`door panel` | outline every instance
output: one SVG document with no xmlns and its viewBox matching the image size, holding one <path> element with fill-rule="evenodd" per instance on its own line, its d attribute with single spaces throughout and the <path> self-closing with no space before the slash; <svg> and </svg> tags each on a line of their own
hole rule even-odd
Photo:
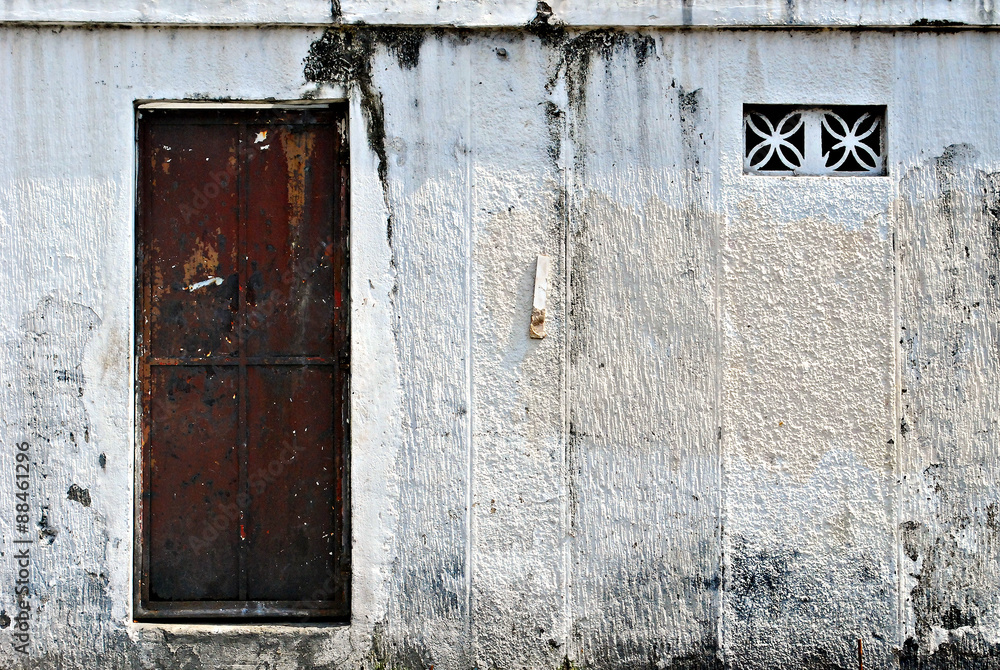
<svg viewBox="0 0 1000 670">
<path fill-rule="evenodd" d="M 334 584 L 334 512 L 337 471 L 333 446 L 334 422 L 339 415 L 334 396 L 334 372 L 328 368 L 282 367 L 251 367 L 248 371 L 249 423 L 250 522 L 248 564 L 248 598 L 266 600 L 327 599 Z"/>
<path fill-rule="evenodd" d="M 334 275 L 332 265 L 334 191 L 337 175 L 332 163 L 336 150 L 336 127 L 288 125 L 273 128 L 250 126 L 247 166 L 249 181 L 247 217 L 248 239 L 248 355 L 329 356 L 333 354 Z"/>
<path fill-rule="evenodd" d="M 178 366 L 155 367 L 152 376 L 151 411 L 155 420 L 151 433 L 150 484 L 151 556 L 151 596 L 164 600 L 221 600 L 237 598 L 239 593 L 239 511 L 235 503 L 239 476 L 236 445 L 238 429 L 237 368 Z"/>
<path fill-rule="evenodd" d="M 347 440 L 348 402 L 347 168 L 343 146 L 346 106 L 317 110 L 140 110 L 140 183 L 137 326 L 142 455 L 138 505 L 137 617 L 233 618 L 286 616 L 343 617 L 349 615 L 349 556 Z"/>
<path fill-rule="evenodd" d="M 238 346 L 235 330 L 237 316 L 239 285 L 237 273 L 237 231 L 239 210 L 236 177 L 239 125 L 162 125 L 150 129 L 148 166 L 152 173 L 148 186 L 149 224 L 146 228 L 145 252 L 149 263 L 151 354 L 160 357 L 202 357 L 234 354 Z"/>
</svg>

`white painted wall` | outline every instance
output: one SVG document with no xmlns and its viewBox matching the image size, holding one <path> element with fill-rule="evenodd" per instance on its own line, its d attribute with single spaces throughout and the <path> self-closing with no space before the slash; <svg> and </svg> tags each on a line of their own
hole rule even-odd
<svg viewBox="0 0 1000 670">
<path fill-rule="evenodd" d="M 867 667 L 892 667 L 908 641 L 935 663 L 996 661 L 1000 634 L 997 443 L 1000 189 L 1000 43 L 991 32 L 642 31 L 535 36 L 523 30 L 412 32 L 421 43 L 415 64 L 382 47 L 371 58 L 372 83 L 384 106 L 387 179 L 382 185 L 358 86 L 307 83 L 303 64 L 322 28 L 71 28 L 8 26 L 0 30 L 0 156 L 0 408 L 0 474 L 12 482 L 15 441 L 28 440 L 37 461 L 32 514 L 55 532 L 35 544 L 31 656 L 19 656 L 0 629 L 0 665 L 7 667 L 400 667 L 473 668 L 644 667 L 826 668 L 856 664 L 856 639 L 863 639 Z M 354 604 L 351 626 L 211 626 L 134 624 L 130 619 L 133 478 L 132 329 L 135 99 L 339 97 L 351 92 Z M 741 105 L 748 102 L 887 105 L 890 174 L 878 178 L 764 177 L 742 175 Z M 535 257 L 553 257 L 546 340 L 528 339 Z M 3 522 L 0 609 L 13 612 L 14 528 Z M 897 16 L 890 3 L 865 3 L 865 16 Z M 13 514 L 13 487 L 0 485 L 0 515 Z M 72 484 L 90 490 L 90 507 L 66 498 Z M 949 17 L 970 16 L 977 5 L 954 2 Z M 943 2 L 906 6 L 943 12 Z M 25 6 L 7 2 L 8 20 Z"/>
<path fill-rule="evenodd" d="M 537 15 L 537 0 L 288 0 L 264 2 L 260 0 L 96 0 L 86 3 L 69 0 L 5 0 L 0 7 L 0 21 L 45 22 L 187 24 L 225 24 L 252 25 L 260 23 L 322 24 L 334 22 L 400 25 L 440 25 L 492 27 L 522 27 Z M 557 0 L 546 3 L 553 12 L 552 21 L 572 26 L 876 26 L 902 27 L 916 25 L 959 23 L 974 26 L 992 26 L 1000 23 L 1000 13 L 994 0 Z"/>
</svg>

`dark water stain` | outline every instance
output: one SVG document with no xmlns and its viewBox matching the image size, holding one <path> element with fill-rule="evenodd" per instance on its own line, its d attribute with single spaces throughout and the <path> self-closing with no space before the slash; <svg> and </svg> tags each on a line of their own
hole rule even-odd
<svg viewBox="0 0 1000 670">
<path fill-rule="evenodd" d="M 723 670 L 727 668 L 717 636 L 711 626 L 706 626 L 703 637 L 690 641 L 690 647 L 681 653 L 665 640 L 642 641 L 629 639 L 623 634 L 596 644 L 584 642 L 584 647 L 579 658 L 564 657 L 563 668 L 595 670 Z"/>
<path fill-rule="evenodd" d="M 646 629 L 649 620 L 662 610 L 663 604 L 657 602 L 657 594 L 663 594 L 663 570 L 670 570 L 666 565 L 650 566 L 633 571 L 625 570 L 617 595 L 611 590 L 603 608 L 609 624 L 607 628 L 582 640 L 580 663 L 582 667 L 606 670 L 621 668 L 648 669 L 670 668 L 681 670 L 722 670 L 723 656 L 711 605 L 716 594 L 710 591 L 713 580 L 704 575 L 692 577 L 686 581 L 694 588 L 685 588 L 683 594 L 674 594 L 669 597 L 681 599 L 694 607 L 695 624 L 680 637 L 675 636 L 676 630 L 656 631 Z M 637 599 L 637 594 L 646 594 L 645 598 Z"/>
<path fill-rule="evenodd" d="M 575 421 L 576 415 L 575 410 L 570 408 L 570 419 L 564 457 L 566 470 L 565 475 L 566 493 L 568 505 L 568 527 L 567 531 L 572 537 L 577 534 L 577 527 L 580 501 L 579 496 L 579 482 L 582 475 L 582 467 L 580 455 L 581 443 L 581 437 L 577 430 Z"/>
<path fill-rule="evenodd" d="M 565 80 L 569 109 L 546 115 L 550 130 L 549 156 L 556 157 L 563 153 L 562 138 L 567 137 L 572 148 L 587 144 L 574 120 L 586 118 L 586 92 L 594 63 L 600 59 L 608 72 L 617 58 L 632 58 L 638 68 L 642 68 L 651 59 L 656 57 L 656 42 L 654 38 L 636 31 L 602 29 L 575 33 L 562 30 L 552 33 L 543 41 L 553 52 L 553 66 L 546 88 L 551 92 L 561 77 Z M 557 213 L 565 218 L 565 236 L 569 268 L 569 290 L 567 310 L 567 327 L 571 334 L 569 355 L 571 363 L 578 361 L 584 345 L 581 335 L 588 325 L 588 304 L 587 270 L 591 254 L 587 215 L 586 211 L 577 211 L 574 224 L 570 226 L 570 194 L 565 192 L 561 194 L 562 211 Z M 586 174 L 585 153 L 581 151 L 570 157 L 574 181 L 579 183 Z M 574 192 L 581 193 L 581 189 L 571 185 Z"/>
<path fill-rule="evenodd" d="M 797 16 L 797 5 L 796 0 L 785 0 L 785 23 L 791 25 L 799 23 Z"/>
<path fill-rule="evenodd" d="M 373 80 L 372 67 L 378 49 L 382 47 L 394 55 L 401 69 L 413 69 L 418 65 L 420 48 L 429 31 L 421 28 L 352 26 L 327 29 L 321 37 L 312 43 L 304 62 L 304 75 L 307 82 L 334 83 L 357 86 L 369 146 L 378 159 L 377 169 L 388 213 L 386 235 L 391 250 L 393 229 L 393 217 L 388 198 L 388 163 L 383 98 Z M 395 267 L 395 253 L 391 262 Z"/>
<path fill-rule="evenodd" d="M 693 0 L 682 0 L 682 25 L 687 26 L 693 25 Z"/>
<path fill-rule="evenodd" d="M 983 175 L 982 200 L 982 210 L 987 222 L 989 231 L 988 280 L 987 304 L 995 308 L 1000 307 L 1000 256 L 1000 172 L 994 172 Z"/>
<path fill-rule="evenodd" d="M 685 173 L 690 175 L 693 181 L 700 181 L 703 172 L 702 157 L 707 149 L 707 144 L 704 139 L 704 134 L 699 130 L 702 126 L 702 89 L 687 91 L 681 85 L 678 89 L 677 101 L 679 124 L 680 122 Z"/>
<path fill-rule="evenodd" d="M 908 638 L 898 654 L 899 670 L 1000 670 L 1000 645 L 991 643 L 979 635 L 963 635 L 953 636 L 946 642 L 939 645 L 933 653 L 926 653 L 922 651 L 919 643 L 913 638 Z"/>
<path fill-rule="evenodd" d="M 633 648 L 626 644 L 619 644 L 602 650 L 591 658 L 578 662 L 570 661 L 568 666 L 564 664 L 564 668 L 582 668 L 598 670 L 725 670 L 729 667 L 723 660 L 720 652 L 712 650 L 710 642 L 707 650 L 681 655 L 671 655 L 665 644 L 653 644 Z"/>
<path fill-rule="evenodd" d="M 389 624 L 385 621 L 375 622 L 371 638 L 371 644 L 365 660 L 365 666 L 373 670 L 406 669 L 420 669 L 433 668 L 435 664 L 431 653 L 425 648 L 421 646 L 410 636 L 406 636 L 401 639 L 393 638 L 389 633 Z"/>
<path fill-rule="evenodd" d="M 536 4 L 536 14 L 525 26 L 526 30 L 540 39 L 545 45 L 551 45 L 560 43 L 565 38 L 565 27 L 558 22 L 552 21 L 553 11 L 551 7 L 548 3 L 539 0 Z"/>
<path fill-rule="evenodd" d="M 85 442 L 89 442 L 89 422 L 84 404 L 81 399 L 86 385 L 82 362 L 85 348 L 101 320 L 90 308 L 48 295 L 40 301 L 34 310 L 24 315 L 22 322 L 23 333 L 19 349 L 23 367 L 19 379 L 24 390 L 22 397 L 26 404 L 21 407 L 22 415 L 26 417 L 25 434 L 29 442 L 34 442 L 33 455 L 43 462 L 50 444 L 73 451 L 78 448 L 75 435 L 83 433 Z"/>
<path fill-rule="evenodd" d="M 107 668 L 117 670 L 171 670 L 182 668 L 254 667 L 269 670 L 277 668 L 326 668 L 341 667 L 325 659 L 329 644 L 327 636 L 308 634 L 295 641 L 283 642 L 276 636 L 252 631 L 231 633 L 223 630 L 204 632 L 178 632 L 183 626 L 172 629 L 163 628 L 157 637 L 148 636 L 137 641 L 131 638 L 125 629 L 116 627 L 102 631 L 101 636 L 89 629 L 77 638 L 79 644 L 65 644 L 58 650 L 38 645 L 30 656 L 13 659 L 15 665 L 3 665 L 5 669 L 46 669 Z M 235 660 L 241 656 L 250 657 L 241 663 Z"/>
<path fill-rule="evenodd" d="M 978 159 L 978 151 L 969 144 L 954 144 L 945 148 L 941 155 L 933 159 L 933 168 L 937 183 L 938 206 L 941 218 L 948 221 L 948 235 L 945 250 L 951 250 L 955 242 L 956 235 L 955 206 L 955 199 L 967 182 L 966 168 Z"/>
<path fill-rule="evenodd" d="M 579 218 L 569 235 L 569 301 L 567 315 L 567 328 L 571 336 L 569 343 L 569 361 L 572 366 L 585 358 L 587 346 L 586 334 L 590 325 L 590 292 L 588 288 L 588 272 L 591 260 L 590 237 L 588 220 L 585 214 Z"/>
<path fill-rule="evenodd" d="M 565 75 L 570 105 L 574 106 L 581 119 L 585 112 L 587 89 L 595 59 L 603 60 L 606 69 L 610 70 L 617 54 L 630 52 L 637 66 L 641 68 L 652 58 L 656 58 L 656 41 L 654 37 L 639 32 L 614 29 L 599 29 L 576 34 L 564 33 L 558 42 L 558 53 L 560 54 L 555 77 L 561 72 Z"/>
</svg>

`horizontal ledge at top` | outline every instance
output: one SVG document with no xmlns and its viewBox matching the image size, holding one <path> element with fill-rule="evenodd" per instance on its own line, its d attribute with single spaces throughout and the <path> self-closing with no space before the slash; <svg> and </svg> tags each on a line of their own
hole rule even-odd
<svg viewBox="0 0 1000 670">
<path fill-rule="evenodd" d="M 331 28 L 388 28 L 525 31 L 538 32 L 538 28 L 522 22 L 470 20 L 466 21 L 423 19 L 416 17 L 394 20 L 377 17 L 363 17 L 355 19 L 320 21 L 235 21 L 203 20 L 193 21 L 152 19 L 148 20 L 84 19 L 69 17 L 56 17 L 35 19 L 0 16 L 0 29 L 33 28 L 132 29 L 225 29 L 234 30 L 287 29 L 320 30 Z M 892 22 L 842 21 L 811 21 L 807 19 L 791 22 L 776 20 L 755 22 L 722 20 L 685 22 L 680 20 L 661 20 L 629 21 L 624 19 L 614 23 L 597 21 L 563 21 L 547 28 L 580 31 L 603 29 L 633 30 L 638 29 L 658 30 L 781 31 L 816 30 L 871 31 L 880 32 L 893 31 L 933 32 L 990 31 L 1000 30 L 1000 22 L 955 21 L 947 20 L 923 20 Z"/>
<path fill-rule="evenodd" d="M 310 110 L 329 109 L 334 105 L 343 103 L 346 99 L 332 99 L 318 101 L 314 99 L 304 99 L 300 101 L 294 100 L 280 102 L 243 100 L 238 101 L 218 100 L 179 100 L 141 101 L 136 104 L 138 110 L 178 109 L 195 110 L 236 109 L 256 110 L 261 109 L 292 110 Z"/>
</svg>

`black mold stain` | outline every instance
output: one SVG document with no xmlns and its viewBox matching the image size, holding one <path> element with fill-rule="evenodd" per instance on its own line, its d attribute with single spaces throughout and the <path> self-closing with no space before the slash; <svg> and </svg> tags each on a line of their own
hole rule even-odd
<svg viewBox="0 0 1000 670">
<path fill-rule="evenodd" d="M 308 54 L 304 61 L 304 73 L 306 80 L 311 82 L 353 84 L 357 85 L 361 94 L 361 105 L 365 117 L 369 146 L 379 159 L 378 174 L 385 187 L 386 183 L 387 161 L 385 143 L 384 111 L 381 93 L 375 86 L 372 77 L 372 66 L 378 47 L 383 46 L 396 57 L 401 68 L 412 69 L 418 64 L 419 51 L 427 32 L 418 28 L 359 27 L 327 29 L 319 39 L 312 43 Z"/>
<path fill-rule="evenodd" d="M 549 144 L 547 148 L 547 153 L 554 166 L 558 169 L 562 146 L 562 132 L 566 119 L 565 112 L 557 105 L 550 101 L 545 101 L 544 105 L 549 137 Z"/>
<path fill-rule="evenodd" d="M 929 654 L 922 653 L 916 640 L 909 638 L 905 641 L 903 648 L 898 654 L 899 670 L 942 670 L 971 669 L 995 670 L 1000 668 L 1000 645 L 990 643 L 978 635 L 950 636 L 948 642 L 940 644 L 934 652 Z"/>
<path fill-rule="evenodd" d="M 789 562 L 792 557 L 788 555 L 778 555 L 762 551 L 749 551 L 742 543 L 737 541 L 732 554 L 729 568 L 727 572 L 725 589 L 728 595 L 732 608 L 737 612 L 737 619 L 743 622 L 750 622 L 764 615 L 771 617 L 780 616 L 783 607 L 789 600 L 790 592 L 789 577 L 790 573 Z"/>
<path fill-rule="evenodd" d="M 595 55 L 605 61 L 606 67 L 610 67 L 617 51 L 631 50 L 636 63 L 640 67 L 644 66 L 649 59 L 656 56 L 656 43 L 654 37 L 636 32 L 606 29 L 588 31 L 573 37 L 564 36 L 560 41 L 561 62 L 557 72 L 564 69 L 571 104 L 583 113 L 586 100 L 586 89 Z"/>
<path fill-rule="evenodd" d="M 954 630 L 958 628 L 977 625 L 978 619 L 974 613 L 963 611 L 953 604 L 949 606 L 948 610 L 942 613 L 941 620 L 942 627 L 948 630 Z"/>
<path fill-rule="evenodd" d="M 90 507 L 92 500 L 88 489 L 84 489 L 73 483 L 67 492 L 67 499 L 77 502 L 86 507 Z"/>
<path fill-rule="evenodd" d="M 383 98 L 373 81 L 372 68 L 377 49 L 382 46 L 395 56 L 401 68 L 412 69 L 417 65 L 421 46 L 428 35 L 439 35 L 444 32 L 441 28 L 383 27 L 355 25 L 327 29 L 321 37 L 313 42 L 304 61 L 304 76 L 307 81 L 339 83 L 358 86 L 369 146 L 378 159 L 378 173 L 388 209 L 388 162 Z M 582 107 L 592 58 L 597 53 L 609 63 L 616 50 L 631 48 L 637 63 L 641 66 L 656 53 L 654 38 L 637 32 L 608 30 L 589 31 L 570 37 L 566 30 L 554 21 L 551 7 L 546 2 L 537 2 L 535 18 L 526 27 L 527 31 L 537 36 L 548 46 L 557 50 L 559 54 L 556 73 L 549 82 L 553 84 L 561 72 L 565 72 L 570 89 L 571 102 Z M 551 129 L 550 157 L 559 156 L 562 119 L 557 119 L 558 114 L 547 109 Z M 392 248 L 393 214 L 389 208 L 386 236 Z M 393 251 L 392 263 L 395 267 L 395 255 Z"/>
<path fill-rule="evenodd" d="M 976 626 L 983 612 L 988 610 L 988 604 L 980 601 L 980 593 L 973 589 L 962 588 L 962 583 L 952 584 L 948 575 L 963 558 L 954 551 L 952 534 L 972 526 L 972 518 L 952 514 L 951 518 L 937 519 L 936 523 L 948 530 L 948 536 L 943 536 L 926 524 L 909 521 L 900 524 L 900 537 L 904 553 L 909 560 L 915 563 L 922 558 L 919 570 L 911 574 L 918 581 L 909 594 L 915 621 L 915 645 L 929 639 L 935 627 L 951 630 Z"/>
<path fill-rule="evenodd" d="M 5 629 L 9 627 L 11 622 L 10 618 L 7 614 L 5 610 L 0 610 L 0 629 Z"/>
<path fill-rule="evenodd" d="M 560 42 L 565 37 L 565 29 L 557 22 L 550 22 L 553 15 L 553 11 L 550 5 L 545 2 L 540 1 L 536 3 L 536 15 L 525 27 L 528 31 L 541 39 L 544 44 L 552 44 Z"/>
<path fill-rule="evenodd" d="M 939 28 L 946 28 L 950 27 L 955 28 L 969 25 L 963 22 L 938 19 L 933 19 L 921 18 L 909 24 L 914 27 Z"/>
<path fill-rule="evenodd" d="M 909 559 L 914 562 L 918 560 L 920 553 L 920 547 L 915 541 L 921 531 L 921 525 L 913 521 L 908 521 L 900 524 L 899 528 L 900 532 L 902 548 Z"/>
<path fill-rule="evenodd" d="M 388 166 L 384 109 L 382 95 L 373 82 L 372 66 L 378 47 L 384 47 L 395 56 L 400 68 L 413 69 L 418 63 L 420 48 L 428 31 L 423 29 L 357 26 L 356 27 L 327 29 L 321 37 L 312 44 L 304 63 L 304 76 L 307 81 L 356 85 L 359 90 L 369 146 L 378 159 L 378 174 L 389 214 L 386 235 L 391 249 L 392 242 L 393 219 L 388 200 Z M 395 265 L 395 255 L 391 261 Z"/>
<path fill-rule="evenodd" d="M 107 459 L 105 454 L 101 453 L 98 459 L 99 466 L 103 469 L 106 469 Z"/>
<path fill-rule="evenodd" d="M 678 89 L 678 114 L 681 130 L 684 165 L 694 182 L 700 180 L 702 172 L 701 157 L 706 146 L 703 135 L 698 129 L 702 124 L 701 104 L 702 90 L 698 89 L 687 91 L 681 85 Z"/>
<path fill-rule="evenodd" d="M 331 0 L 331 16 L 332 20 L 336 23 L 340 23 L 342 19 L 342 10 L 340 0 Z"/>
<path fill-rule="evenodd" d="M 791 667 L 815 670 L 849 669 L 856 666 L 857 637 L 863 637 L 870 642 L 875 656 L 889 652 L 886 641 L 878 634 L 895 620 L 894 599 L 890 597 L 891 583 L 882 577 L 882 557 L 861 554 L 838 572 L 838 576 L 817 573 L 808 553 L 802 553 L 794 546 L 761 547 L 745 537 L 733 537 L 723 580 L 728 621 L 730 621 L 729 648 L 733 658 L 727 658 L 727 668 L 734 670 L 756 670 L 767 667 Z M 864 597 L 878 599 L 859 610 L 827 601 L 829 584 L 838 577 L 858 590 Z M 777 629 L 785 631 L 797 621 L 814 621 L 822 618 L 827 629 L 820 634 L 806 635 L 796 630 L 789 639 L 771 639 Z"/>
</svg>

